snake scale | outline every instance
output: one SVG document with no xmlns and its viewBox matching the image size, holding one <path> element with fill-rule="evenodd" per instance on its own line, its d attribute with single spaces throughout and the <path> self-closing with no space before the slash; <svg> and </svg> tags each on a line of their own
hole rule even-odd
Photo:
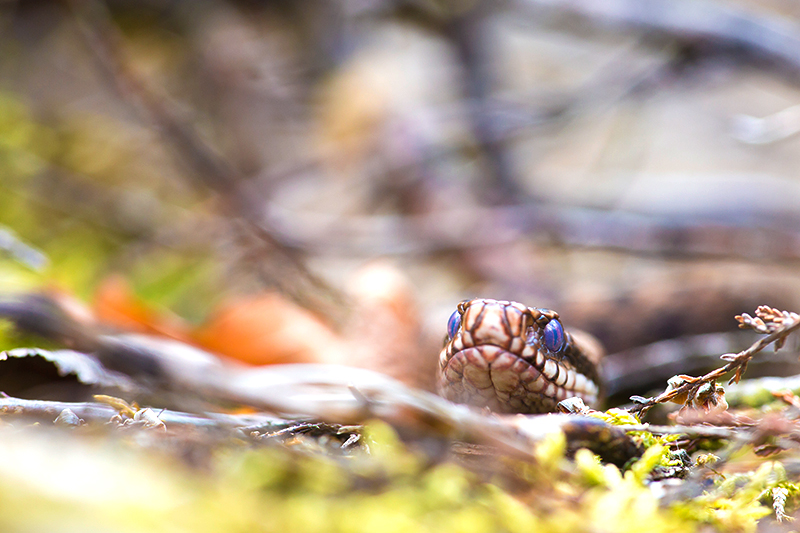
<svg viewBox="0 0 800 533">
<path fill-rule="evenodd" d="M 503 413 L 540 413 L 554 411 L 559 401 L 572 397 L 579 397 L 590 405 L 597 403 L 602 394 L 599 367 L 603 352 L 598 342 L 586 333 L 565 331 L 556 312 L 548 309 L 534 308 L 515 302 L 479 298 L 461 302 L 448 321 L 448 330 L 444 347 L 440 353 L 438 386 L 440 394 L 451 401 L 488 409 Z"/>
</svg>

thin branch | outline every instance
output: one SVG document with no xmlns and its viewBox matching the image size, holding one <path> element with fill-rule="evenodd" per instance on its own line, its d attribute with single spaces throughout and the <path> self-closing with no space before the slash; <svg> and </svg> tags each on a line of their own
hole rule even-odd
<svg viewBox="0 0 800 533">
<path fill-rule="evenodd" d="M 645 431 L 656 434 L 661 435 L 669 434 L 674 435 L 683 435 L 692 438 L 702 438 L 725 439 L 730 440 L 738 437 L 741 433 L 741 429 L 736 429 L 725 427 L 693 425 L 694 426 L 681 425 L 669 426 L 645 424 L 631 424 L 614 426 L 626 432 L 635 431 Z"/>
<path fill-rule="evenodd" d="M 19 417 L 52 422 L 66 410 L 72 413 L 85 422 L 99 424 L 106 424 L 115 416 L 119 414 L 119 410 L 106 402 L 68 402 L 20 399 L 4 395 L 0 397 L 0 418 Z M 212 429 L 224 429 L 243 428 L 256 426 L 274 431 L 296 424 L 297 420 L 287 420 L 260 414 L 241 415 L 220 413 L 208 413 L 201 415 L 170 410 L 155 409 L 160 420 L 170 427 L 190 427 Z"/>
<path fill-rule="evenodd" d="M 702 221 L 681 216 L 656 215 L 574 206 L 561 207 L 534 201 L 519 204 L 490 207 L 466 205 L 419 215 L 334 216 L 288 209 L 275 203 L 267 205 L 266 209 L 274 230 L 281 235 L 281 240 L 299 248 L 329 255 L 428 253 L 454 249 L 473 248 L 517 242 L 535 235 L 551 242 L 577 247 L 615 250 L 644 255 L 652 254 L 695 257 L 747 257 L 752 243 L 758 242 L 764 256 L 780 260 L 800 258 L 800 246 L 788 244 L 798 240 L 797 221 L 794 217 L 768 217 L 761 213 L 759 224 L 743 227 L 740 222 L 741 212 Z M 733 248 L 731 242 L 742 243 Z"/>
<path fill-rule="evenodd" d="M 679 255 L 722 257 L 738 256 L 730 250 L 749 250 L 748 242 L 779 243 L 765 250 L 767 256 L 780 259 L 800 257 L 800 248 L 784 244 L 797 238 L 796 221 L 777 217 L 761 222 L 759 226 L 737 227 L 738 213 L 727 220 L 710 220 L 704 225 L 667 216 L 651 216 L 576 207 L 561 208 L 536 202 L 494 209 L 478 208 L 478 215 L 462 216 L 465 209 L 414 217 L 364 217 L 321 220 L 300 212 L 286 213 L 273 204 L 263 216 L 260 202 L 239 188 L 243 179 L 235 168 L 202 139 L 169 99 L 158 94 L 130 65 L 122 49 L 123 37 L 102 3 L 91 0 L 71 0 L 78 24 L 102 71 L 118 93 L 154 120 L 165 138 L 191 167 L 199 181 L 229 200 L 229 212 L 243 218 L 255 236 L 282 254 L 312 284 L 341 301 L 343 297 L 306 268 L 302 251 L 329 253 L 419 253 L 516 241 L 533 233 L 549 235 L 553 242 L 645 254 L 664 253 Z M 643 9 L 637 0 L 603 0 L 588 2 L 577 0 L 517 0 L 520 8 L 544 8 L 580 12 L 587 16 L 655 28 L 696 39 L 711 38 L 735 45 L 749 44 L 752 48 L 791 58 L 800 70 L 800 55 L 790 50 L 800 50 L 800 29 L 781 20 L 765 18 L 713 4 L 703 4 L 699 21 L 680 15 L 663 0 L 646 0 L 651 9 Z M 457 26 L 462 43 L 470 95 L 484 101 L 487 93 L 484 51 L 479 37 L 472 34 L 481 23 L 480 17 Z M 502 142 L 503 134 L 489 115 L 485 100 L 473 114 L 477 135 L 490 153 L 492 144 Z M 505 154 L 490 154 L 502 182 L 511 183 Z M 477 220 L 480 227 L 470 227 L 464 220 Z M 740 21 L 747 30 L 743 36 L 735 22 Z M 739 246 L 718 245 L 733 241 L 744 243 Z M 461 232 L 440 229 L 459 227 Z"/>
<path fill-rule="evenodd" d="M 488 16 L 491 3 L 484 1 L 479 1 L 470 9 L 452 18 L 448 24 L 448 34 L 457 52 L 463 72 L 463 84 L 469 106 L 469 117 L 475 138 L 489 165 L 488 194 L 495 200 L 506 201 L 525 195 L 514 179 L 513 159 L 504 143 L 503 134 L 491 115 L 489 101 L 492 90 L 494 61 L 492 59 L 491 39 L 486 27 L 489 22 Z"/>
<path fill-rule="evenodd" d="M 70 2 L 78 28 L 101 71 L 114 89 L 126 102 L 133 104 L 145 115 L 155 122 L 162 136 L 193 171 L 191 176 L 204 186 L 218 193 L 227 203 L 227 211 L 230 216 L 242 220 L 253 235 L 272 250 L 278 251 L 301 276 L 334 300 L 340 302 L 344 300 L 343 296 L 321 278 L 310 271 L 298 249 L 284 239 L 284 235 L 274 229 L 261 212 L 261 199 L 251 192 L 242 189 L 245 179 L 233 165 L 201 138 L 191 123 L 171 100 L 154 89 L 144 76 L 133 68 L 123 49 L 124 37 L 114 22 L 104 2 L 92 0 L 71 0 Z M 309 307 L 324 308 L 331 307 L 324 301 L 309 302 L 304 300 L 321 300 L 313 297 L 300 297 L 287 287 L 280 287 Z"/>
<path fill-rule="evenodd" d="M 32 270 L 41 271 L 48 265 L 49 259 L 44 253 L 23 241 L 11 230 L 4 226 L 0 225 L 0 253 L 5 253 L 15 260 L 23 264 Z"/>
<path fill-rule="evenodd" d="M 763 305 L 756 312 L 757 319 L 746 314 L 736 317 L 742 328 L 752 328 L 762 332 L 772 331 L 767 336 L 763 337 L 746 349 L 736 354 L 725 354 L 719 358 L 729 361 L 727 364 L 700 377 L 678 376 L 684 383 L 669 388 L 659 395 L 653 398 L 631 397 L 637 404 L 628 411 L 644 413 L 655 405 L 676 400 L 685 396 L 684 406 L 689 405 L 695 398 L 704 386 L 713 385 L 718 379 L 731 372 L 735 372 L 729 383 L 738 383 L 747 365 L 754 355 L 772 343 L 776 343 L 776 347 L 780 347 L 788 335 L 800 327 L 800 315 L 790 312 L 773 309 Z"/>
<path fill-rule="evenodd" d="M 603 26 L 614 25 L 625 26 L 645 31 L 650 35 L 660 35 L 688 42 L 705 43 L 727 48 L 733 51 L 744 51 L 759 60 L 758 65 L 763 67 L 766 59 L 782 65 L 794 76 L 795 82 L 800 71 L 800 26 L 783 17 L 772 16 L 733 7 L 727 4 L 708 1 L 684 0 L 516 0 L 510 5 L 522 11 L 532 11 L 539 19 L 544 12 L 571 13 Z"/>
<path fill-rule="evenodd" d="M 155 91 L 142 75 L 133 69 L 123 50 L 124 37 L 114 23 L 104 3 L 92 0 L 72 0 L 69 4 L 72 8 L 78 28 L 102 73 L 117 93 L 128 103 L 134 104 L 142 114 L 153 120 L 163 136 L 194 172 L 193 177 L 200 180 L 203 185 L 226 196 L 233 192 L 241 178 L 233 165 L 226 161 L 201 139 L 189 122 L 178 112 L 177 107 Z"/>
</svg>

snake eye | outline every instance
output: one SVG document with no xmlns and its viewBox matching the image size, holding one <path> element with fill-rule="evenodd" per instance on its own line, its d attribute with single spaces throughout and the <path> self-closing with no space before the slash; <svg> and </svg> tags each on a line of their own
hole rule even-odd
<svg viewBox="0 0 800 533">
<path fill-rule="evenodd" d="M 563 348 L 565 338 L 563 328 L 559 321 L 556 318 L 549 321 L 544 330 L 544 340 L 545 346 L 550 352 L 557 353 Z"/>
<path fill-rule="evenodd" d="M 449 338 L 453 338 L 456 334 L 461 324 L 461 315 L 457 309 L 450 317 L 447 324 L 447 331 Z"/>
</svg>

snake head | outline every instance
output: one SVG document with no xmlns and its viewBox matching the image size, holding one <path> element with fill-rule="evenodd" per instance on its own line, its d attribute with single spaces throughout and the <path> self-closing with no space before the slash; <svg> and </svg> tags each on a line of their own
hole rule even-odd
<svg viewBox="0 0 800 533">
<path fill-rule="evenodd" d="M 560 352 L 565 345 L 566 337 L 557 312 L 547 309 L 527 307 L 519 303 L 486 299 L 474 299 L 460 302 L 448 321 L 445 344 L 454 340 L 461 334 L 462 344 L 475 346 L 486 344 L 500 346 L 515 352 L 520 352 L 524 349 L 521 341 L 538 349 L 544 348 L 552 354 Z"/>
<path fill-rule="evenodd" d="M 520 303 L 487 299 L 474 299 L 461 302 L 448 321 L 445 343 L 439 359 L 440 372 L 439 389 L 446 398 L 502 412 L 544 412 L 553 410 L 558 402 L 568 397 L 579 396 L 589 403 L 594 402 L 598 394 L 597 369 L 583 355 L 561 324 L 558 313 L 552 310 L 528 307 Z"/>
</svg>

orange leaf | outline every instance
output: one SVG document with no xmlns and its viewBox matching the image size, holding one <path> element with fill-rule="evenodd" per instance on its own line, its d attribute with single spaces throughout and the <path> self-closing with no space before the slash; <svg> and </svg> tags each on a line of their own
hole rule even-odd
<svg viewBox="0 0 800 533">
<path fill-rule="evenodd" d="M 195 331 L 192 336 L 196 343 L 208 350 L 254 365 L 317 362 L 329 361 L 329 353 L 339 350 L 340 342 L 334 332 L 309 312 L 277 294 L 269 293 L 253 297 L 235 300 L 219 309 L 206 323 Z"/>
<path fill-rule="evenodd" d="M 127 280 L 120 275 L 113 275 L 101 282 L 95 292 L 93 303 L 93 311 L 98 321 L 115 327 L 121 330 L 160 335 L 184 341 L 189 340 L 188 326 L 181 318 L 166 311 L 159 311 L 154 309 L 138 299 Z"/>
</svg>

